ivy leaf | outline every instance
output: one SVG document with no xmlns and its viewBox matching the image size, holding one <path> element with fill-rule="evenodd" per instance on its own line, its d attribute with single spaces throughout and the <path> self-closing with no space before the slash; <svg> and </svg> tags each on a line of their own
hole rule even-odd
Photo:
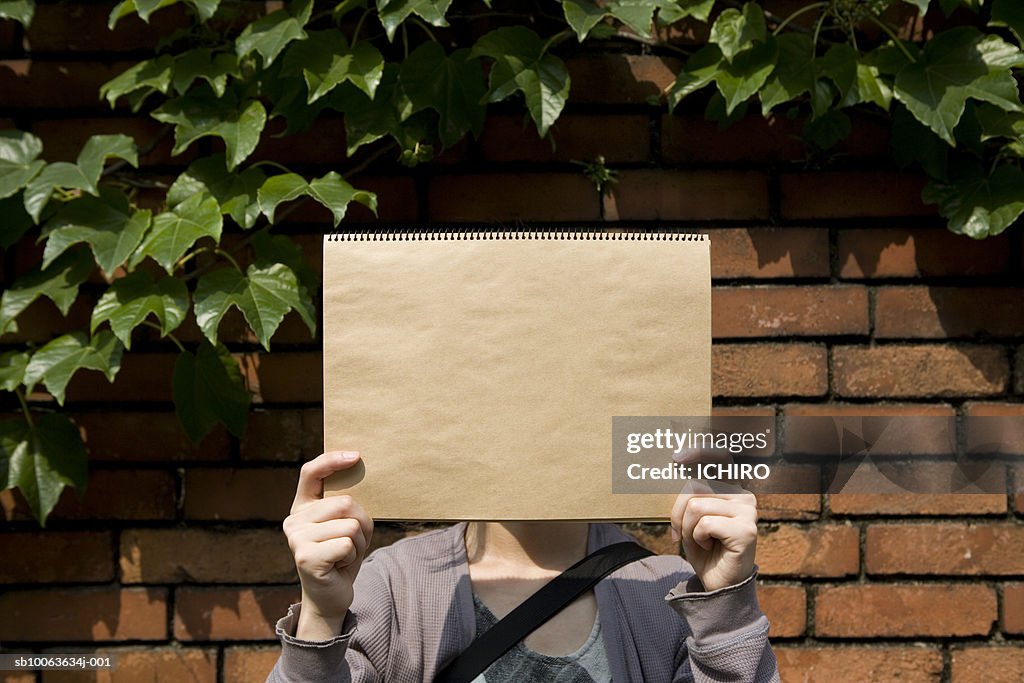
<svg viewBox="0 0 1024 683">
<path fill-rule="evenodd" d="M 189 305 L 188 291 L 184 282 L 174 277 L 166 277 L 154 283 L 151 273 L 140 270 L 116 280 L 100 299 L 93 310 L 90 329 L 93 334 L 103 322 L 109 322 L 112 332 L 130 350 L 131 332 L 152 314 L 160 323 L 162 338 L 181 325 L 187 314 Z"/>
<path fill-rule="evenodd" d="M 168 208 L 173 208 L 196 195 L 205 193 L 216 199 L 222 214 L 230 215 L 239 226 L 248 229 L 254 225 L 260 213 L 257 195 L 258 189 L 266 181 L 266 175 L 256 166 L 237 173 L 229 173 L 226 168 L 224 154 L 217 154 L 194 161 L 175 181 L 168 190 L 167 197 Z"/>
<path fill-rule="evenodd" d="M 857 71 L 856 82 L 856 95 L 857 103 L 872 103 L 887 111 L 890 109 L 893 93 L 889 85 L 880 77 L 880 73 L 877 67 L 871 65 L 858 62 L 856 66 Z M 848 102 L 844 100 L 844 106 Z"/>
<path fill-rule="evenodd" d="M 934 179 L 946 179 L 949 150 L 949 146 L 929 128 L 922 124 L 901 105 L 896 105 L 893 110 L 892 134 L 891 143 L 893 158 L 901 168 L 905 168 L 916 162 Z"/>
<path fill-rule="evenodd" d="M 760 91 L 759 97 L 762 103 L 762 114 L 767 115 L 775 106 L 795 99 L 813 88 L 816 78 L 814 63 L 815 48 L 812 39 L 804 33 L 789 32 L 778 36 L 775 40 L 777 47 L 777 63 Z"/>
<path fill-rule="evenodd" d="M 254 234 L 252 240 L 253 249 L 257 259 L 264 262 L 285 264 L 294 272 L 303 286 L 309 291 L 315 291 L 320 283 L 320 277 L 307 261 L 303 249 L 289 236 L 271 234 L 268 227 Z"/>
<path fill-rule="evenodd" d="M 307 325 L 312 336 L 316 330 L 315 312 L 310 301 L 300 295 L 300 285 L 294 272 L 285 263 L 251 264 L 244 275 L 234 268 L 230 267 L 210 272 L 201 278 L 196 289 L 194 303 L 197 321 L 205 336 L 213 343 L 217 338 L 217 330 L 223 317 L 232 306 L 239 309 L 263 346 L 269 351 L 269 341 L 285 316 L 291 310 L 296 310 Z"/>
<path fill-rule="evenodd" d="M 26 500 L 35 518 L 43 525 L 67 485 L 84 491 L 87 481 L 87 457 L 79 430 L 65 415 L 45 413 L 34 417 L 32 427 L 22 419 L 0 422 L 0 461 L 6 461 L 7 468 L 6 487 L 19 489 Z"/>
<path fill-rule="evenodd" d="M 465 49 L 455 50 L 449 58 L 439 43 L 429 41 L 414 50 L 402 64 L 400 70 L 400 83 L 413 106 L 413 112 L 431 108 L 439 113 L 439 136 L 444 146 L 451 146 L 469 131 L 478 137 L 483 128 L 485 117 L 485 108 L 479 103 L 486 93 L 483 71 L 479 60 L 468 58 L 469 51 Z"/>
<path fill-rule="evenodd" d="M 208 236 L 219 242 L 222 228 L 222 220 L 220 208 L 216 200 L 208 195 L 198 194 L 153 218 L 152 228 L 132 258 L 131 265 L 133 266 L 142 261 L 146 256 L 150 256 L 160 264 L 169 274 L 173 271 L 175 264 L 198 239 Z"/>
<path fill-rule="evenodd" d="M 356 89 L 342 86 L 337 93 L 342 98 L 346 132 L 347 152 L 349 157 L 361 146 L 372 142 L 389 134 L 401 144 L 406 136 L 403 123 L 411 115 L 412 105 L 399 83 L 399 67 L 395 64 L 386 64 L 382 75 L 382 79 L 372 99 L 367 97 Z"/>
<path fill-rule="evenodd" d="M 763 86 L 775 65 L 776 45 L 774 40 L 769 40 L 735 56 L 731 62 L 723 62 L 715 76 L 716 85 L 726 101 L 726 113 L 731 113 L 734 108 L 754 94 Z"/>
<path fill-rule="evenodd" d="M 411 14 L 415 14 L 428 23 L 434 26 L 443 27 L 448 25 L 445 17 L 452 0 L 377 0 L 377 9 L 380 20 L 385 29 L 389 42 L 393 41 L 398 26 L 408 18 Z"/>
<path fill-rule="evenodd" d="M 850 106 L 857 103 L 857 50 L 844 43 L 832 45 L 824 56 L 815 63 L 818 79 L 825 78 L 831 81 L 839 91 L 840 106 Z M 849 99 L 848 104 L 842 104 Z"/>
<path fill-rule="evenodd" d="M 932 179 L 921 194 L 925 203 L 938 204 L 942 215 L 948 219 L 948 226 L 951 231 L 978 239 L 1000 234 L 1024 212 L 1024 173 L 1016 165 L 1002 164 L 989 176 L 978 163 L 961 163 L 952 170 L 952 182 L 944 183 Z"/>
<path fill-rule="evenodd" d="M 220 98 L 225 94 L 228 76 L 239 77 L 240 73 L 238 59 L 234 54 L 221 52 L 215 54 L 208 49 L 202 48 L 189 51 L 174 57 L 172 84 L 175 91 L 179 94 L 184 94 L 196 79 L 203 79 L 207 81 L 216 95 Z"/>
<path fill-rule="evenodd" d="M 307 104 L 312 104 L 346 81 L 350 82 L 372 98 L 381 80 L 385 62 L 379 50 L 370 43 L 365 41 L 359 43 L 350 50 L 346 37 L 339 31 L 331 29 L 310 33 L 309 38 L 293 45 L 284 58 L 284 74 L 302 74 L 307 85 Z"/>
<path fill-rule="evenodd" d="M 143 91 L 132 103 L 132 112 L 138 112 L 147 97 L 155 91 L 166 95 L 170 87 L 172 75 L 174 68 L 174 59 L 168 55 L 162 55 L 155 58 L 142 61 L 129 68 L 100 87 L 100 96 L 106 99 L 112 109 L 120 97 Z"/>
<path fill-rule="evenodd" d="M 1024 44 L 1024 5 L 1018 0 L 995 0 L 991 9 L 991 20 L 989 25 L 1002 26 L 1006 26 L 1012 30 L 1018 42 Z"/>
<path fill-rule="evenodd" d="M 967 99 L 971 98 L 989 102 L 1009 111 L 1019 110 L 1020 106 L 1016 83 L 1008 68 L 993 69 L 986 61 L 984 52 L 979 48 L 984 42 L 984 35 L 972 27 L 958 27 L 939 34 L 927 43 L 919 61 L 905 65 L 896 76 L 895 96 L 908 107 L 917 119 L 932 129 L 951 146 L 956 146 L 953 131 L 962 116 Z"/>
<path fill-rule="evenodd" d="M 242 58 L 255 51 L 261 55 L 265 67 L 270 65 L 287 45 L 294 40 L 306 38 L 307 34 L 303 28 L 310 18 L 313 4 L 312 0 L 293 0 L 288 9 L 277 10 L 249 24 L 235 41 L 237 57 Z"/>
<path fill-rule="evenodd" d="M 983 133 L 982 140 L 987 140 L 998 137 L 1002 137 L 1017 141 L 1024 140 L 1024 113 L 1016 112 L 1008 112 L 993 105 L 981 104 L 976 109 L 976 114 Z"/>
<path fill-rule="evenodd" d="M 90 339 L 82 332 L 67 334 L 52 340 L 34 353 L 25 370 L 24 385 L 30 389 L 40 382 L 44 384 L 48 392 L 54 396 L 60 405 L 64 404 L 66 386 L 75 372 L 81 368 L 102 371 L 109 381 L 113 382 L 119 369 L 124 346 L 111 332 L 104 330 Z"/>
<path fill-rule="evenodd" d="M 201 88 L 167 102 L 152 113 L 153 118 L 163 122 L 175 124 L 175 146 L 171 153 L 178 155 L 196 140 L 205 136 L 221 137 L 226 148 L 227 169 L 231 171 L 249 156 L 256 147 L 266 122 L 266 113 L 261 103 L 257 100 L 240 101 L 234 92 L 230 91 L 221 99 L 208 87 Z"/>
<path fill-rule="evenodd" d="M 804 136 L 819 149 L 824 150 L 830 149 L 848 136 L 851 130 L 851 123 L 849 117 L 843 112 L 836 110 L 830 110 L 824 115 L 812 120 L 807 121 L 804 128 Z"/>
<path fill-rule="evenodd" d="M 26 185 L 44 168 L 45 162 L 37 159 L 43 148 L 41 141 L 32 134 L 21 131 L 0 131 L 0 199 L 9 197 Z"/>
<path fill-rule="evenodd" d="M 528 110 L 542 138 L 558 117 L 567 100 L 570 86 L 570 78 L 564 63 L 557 57 L 546 52 L 544 42 L 534 31 L 523 26 L 515 26 L 496 29 L 481 37 L 470 52 L 470 59 L 482 55 L 495 59 L 490 71 L 488 102 L 500 102 L 519 90 L 524 94 Z"/>
<path fill-rule="evenodd" d="M 714 5 L 715 0 L 654 0 L 659 10 L 657 17 L 658 24 L 669 25 L 690 16 L 702 22 L 707 22 Z"/>
<path fill-rule="evenodd" d="M 245 387 L 236 361 L 222 345 L 213 346 L 204 340 L 200 343 L 196 354 L 183 350 L 176 361 L 173 376 L 173 394 L 177 416 L 190 440 L 197 445 L 217 422 L 223 422 L 234 435 L 240 437 L 244 434 L 251 397 Z"/>
<path fill-rule="evenodd" d="M 12 19 L 21 23 L 24 27 L 28 27 L 31 22 L 34 13 L 35 5 L 34 0 L 0 0 L 0 18 Z"/>
<path fill-rule="evenodd" d="M 151 214 L 149 210 L 132 211 L 127 198 L 122 191 L 104 189 L 100 198 L 85 195 L 61 206 L 56 215 L 47 222 L 42 231 L 43 237 L 47 238 L 43 256 L 43 268 L 73 245 L 82 242 L 88 243 L 98 263 L 105 273 L 112 274 L 117 267 L 123 264 L 138 246 L 150 224 Z"/>
<path fill-rule="evenodd" d="M 30 354 L 26 352 L 8 351 L 0 356 L 0 389 L 11 392 L 15 391 L 23 382 L 24 374 L 30 358 Z"/>
<path fill-rule="evenodd" d="M 260 210 L 273 224 L 275 209 L 280 203 L 296 199 L 301 196 L 311 197 L 331 211 L 334 217 L 335 227 L 344 218 L 349 202 L 355 200 L 376 213 L 376 195 L 370 192 L 355 189 L 336 172 L 329 173 L 308 183 L 299 175 L 292 173 L 278 175 L 267 179 L 258 192 Z"/>
<path fill-rule="evenodd" d="M 606 5 L 608 12 L 643 38 L 650 38 L 654 12 L 657 6 L 649 0 L 614 0 Z"/>
<path fill-rule="evenodd" d="M 562 0 L 563 13 L 567 22 L 576 34 L 581 44 L 590 32 L 606 15 L 606 9 L 597 6 L 589 0 Z"/>
<path fill-rule="evenodd" d="M 753 2 L 747 2 L 741 11 L 731 8 L 724 10 L 718 17 L 711 28 L 709 42 L 718 46 L 726 60 L 730 62 L 740 53 L 751 48 L 757 43 L 763 43 L 767 37 L 767 31 L 763 10 Z"/>
<path fill-rule="evenodd" d="M 6 249 L 15 244 L 35 223 L 25 210 L 22 195 L 17 195 L 0 199 L 0 248 Z"/>
<path fill-rule="evenodd" d="M 93 268 L 93 260 L 87 251 L 79 249 L 64 253 L 45 268 L 38 265 L 13 283 L 9 288 L 5 289 L 0 300 L 0 333 L 18 330 L 13 320 L 38 297 L 45 296 L 53 301 L 65 317 L 77 297 L 79 285 L 86 280 Z"/>
<path fill-rule="evenodd" d="M 114 7 L 108 19 L 108 27 L 112 30 L 120 19 L 133 13 L 137 13 L 144 22 L 148 23 L 150 15 L 158 9 L 176 4 L 180 0 L 123 0 Z"/>
<path fill-rule="evenodd" d="M 930 0 L 902 0 L 906 3 L 914 6 L 918 9 L 919 13 L 922 17 L 926 14 Z"/>
<path fill-rule="evenodd" d="M 89 138 L 78 155 L 76 163 L 83 175 L 90 183 L 90 191 L 96 195 L 97 184 L 105 163 L 109 158 L 118 158 L 126 161 L 134 167 L 138 165 L 138 152 L 134 141 L 131 137 L 121 134 L 111 135 L 94 135 Z"/>
</svg>

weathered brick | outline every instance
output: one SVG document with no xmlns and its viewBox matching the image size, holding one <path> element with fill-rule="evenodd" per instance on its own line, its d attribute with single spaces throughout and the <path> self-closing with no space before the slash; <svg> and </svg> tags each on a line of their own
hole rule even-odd
<svg viewBox="0 0 1024 683">
<path fill-rule="evenodd" d="M 968 524 L 944 524 L 882 524 L 869 526 L 866 533 L 865 562 L 867 572 L 876 575 L 899 574 L 973 575 L 1024 575 L 1024 527 L 1005 523 Z"/>
<path fill-rule="evenodd" d="M 1024 634 L 1024 583 L 1005 584 L 1003 591 L 1003 613 L 1002 628 L 1005 633 L 1012 634 Z"/>
<path fill-rule="evenodd" d="M 816 228 L 720 228 L 701 231 L 710 236 L 711 252 L 711 271 L 713 279 L 810 277 L 825 278 L 829 273 L 829 256 L 828 231 Z"/>
<path fill-rule="evenodd" d="M 797 137 L 801 128 L 797 122 L 783 117 L 771 116 L 767 117 L 755 116 L 744 118 L 725 130 L 719 130 L 717 123 L 707 120 L 701 116 L 682 116 L 666 114 L 661 116 L 661 150 L 664 161 L 672 163 L 704 163 L 747 162 L 760 163 L 803 159 L 806 149 Z"/>
<path fill-rule="evenodd" d="M 869 330 L 867 289 L 859 286 L 805 286 L 791 287 L 758 286 L 754 287 L 717 287 L 712 290 L 712 338 L 748 337 L 850 335 L 867 334 Z"/>
<path fill-rule="evenodd" d="M 224 683 L 248 683 L 252 681 L 261 681 L 266 679 L 281 654 L 280 647 L 229 647 L 224 650 L 223 669 Z"/>
<path fill-rule="evenodd" d="M 815 455 L 838 455 L 842 453 L 840 437 L 847 432 L 870 443 L 872 453 L 887 455 L 924 455 L 943 456 L 951 452 L 956 446 L 956 413 L 950 405 L 855 405 L 830 403 L 826 404 L 788 405 L 783 410 L 783 426 L 786 436 L 782 451 L 786 454 Z"/>
<path fill-rule="evenodd" d="M 217 652 L 211 649 L 171 647 L 139 649 L 125 648 L 95 650 L 97 656 L 107 655 L 116 656 L 116 664 L 111 670 L 89 671 L 46 671 L 43 676 L 43 683 L 174 683 L 178 681 L 188 681 L 192 683 L 215 683 L 217 679 Z"/>
<path fill-rule="evenodd" d="M 1019 304 L 1024 290 L 1012 288 L 978 287 L 935 287 L 910 286 L 906 287 L 882 287 L 877 292 L 875 310 L 875 338 L 973 338 L 979 336 L 992 336 L 1003 337 L 1024 335 L 1024 312 Z"/>
<path fill-rule="evenodd" d="M 757 588 L 758 600 L 762 609 L 768 618 L 770 626 L 769 633 L 769 638 L 797 637 L 803 635 L 806 629 L 807 603 L 805 591 L 803 587 L 780 585 L 762 585 Z"/>
<path fill-rule="evenodd" d="M 101 101 L 98 95 L 100 86 L 131 66 L 136 62 L 116 62 L 112 63 L 86 62 L 32 61 L 26 59 L 0 61 L 0 92 L 4 92 L 4 105 L 7 110 L 30 108 L 88 108 L 104 111 L 108 109 L 107 103 Z"/>
<path fill-rule="evenodd" d="M 955 234 L 943 228 L 892 228 L 888 229 L 846 229 L 838 231 L 837 248 L 840 267 L 839 276 L 845 278 L 868 278 L 995 275 L 1006 271 L 1010 266 L 1012 255 L 1006 235 L 979 240 Z"/>
<path fill-rule="evenodd" d="M 269 123 L 249 161 L 269 160 L 286 165 L 295 164 L 336 164 L 347 157 L 344 121 L 341 116 L 324 113 L 317 118 L 308 130 L 281 136 L 286 127 L 283 121 Z"/>
<path fill-rule="evenodd" d="M 750 171 L 692 171 L 629 170 L 621 172 L 611 194 L 603 197 L 605 220 L 746 220 L 767 219 L 769 212 L 768 185 L 766 174 Z"/>
<path fill-rule="evenodd" d="M 179 640 L 221 641 L 236 640 L 275 640 L 274 628 L 276 621 L 286 614 L 289 605 L 299 601 L 300 588 L 291 586 L 286 587 L 229 589 L 217 588 L 181 588 L 176 591 L 174 626 L 174 637 Z"/>
<path fill-rule="evenodd" d="M 981 680 L 987 683 L 1015 683 L 1024 679 L 1024 650 L 1017 646 L 995 647 L 970 647 L 962 649 L 952 649 L 952 683 L 974 683 Z"/>
<path fill-rule="evenodd" d="M 714 396 L 750 397 L 817 396 L 825 394 L 827 390 L 827 356 L 824 346 L 813 344 L 774 344 L 720 344 L 712 346 L 712 387 Z"/>
<path fill-rule="evenodd" d="M 5 558 L 0 574 L 0 583 L 103 582 L 112 580 L 114 576 L 112 539 L 110 533 L 105 531 L 69 532 L 8 532 L 0 534 L 0 556 Z"/>
<path fill-rule="evenodd" d="M 987 586 L 964 584 L 928 584 L 922 585 L 876 584 L 872 585 L 852 585 L 818 588 L 815 600 L 815 635 L 826 637 L 924 637 L 983 636 L 988 634 L 997 617 L 995 593 Z"/>
<path fill-rule="evenodd" d="M 323 412 L 319 409 L 277 409 L 275 410 L 254 410 L 249 416 L 246 431 L 241 440 L 240 447 L 240 455 L 243 460 L 261 460 L 283 462 L 296 462 L 313 458 L 323 452 Z"/>
<path fill-rule="evenodd" d="M 256 469 L 186 469 L 184 483 L 184 514 L 187 519 L 217 520 L 262 520 L 281 521 L 288 515 L 297 485 L 299 467 L 290 468 Z"/>
<path fill-rule="evenodd" d="M 68 2 L 55 5 L 37 4 L 35 15 L 25 35 L 25 48 L 35 54 L 48 52 L 93 51 L 110 53 L 135 51 L 155 47 L 160 38 L 187 26 L 190 22 L 183 7 L 177 6 L 153 14 L 147 24 L 133 14 L 120 20 L 113 31 L 108 28 L 107 23 L 113 4 L 107 2 L 95 3 L 74 3 Z"/>
<path fill-rule="evenodd" d="M 840 395 L 854 397 L 879 397 L 978 396 L 995 395 L 1004 391 L 1009 381 L 1009 366 L 1001 348 L 986 346 L 920 345 L 916 346 L 888 345 L 871 347 L 840 346 L 833 350 L 835 391 Z"/>
<path fill-rule="evenodd" d="M 167 636 L 167 590 L 160 588 L 106 588 L 15 590 L 0 594 L 0 612 L 6 616 L 0 623 L 0 640 L 20 642 L 48 641 L 53 642 L 129 640 L 164 640 Z"/>
<path fill-rule="evenodd" d="M 772 529 L 762 529 L 758 538 L 757 558 L 760 574 L 765 577 L 780 576 L 799 576 L 836 577 L 856 574 L 859 568 L 859 533 L 857 527 L 842 525 L 830 525 L 805 527 L 781 525 Z"/>
<path fill-rule="evenodd" d="M 175 414 L 170 412 L 127 412 L 120 410 L 76 414 L 74 419 L 81 429 L 91 458 L 102 460 L 131 461 L 172 461 L 217 460 L 226 458 L 229 454 L 227 432 L 219 425 L 197 446 L 189 441 Z M 130 435 L 146 434 L 146 440 L 140 441 Z M 169 376 L 164 380 L 171 383 Z"/>
<path fill-rule="evenodd" d="M 938 494 L 916 493 L 851 493 L 829 495 L 829 510 L 834 515 L 868 516 L 885 515 L 939 515 L 950 516 L 973 515 L 993 515 L 1005 513 L 1007 507 L 1006 496 L 1002 494 Z"/>
<path fill-rule="evenodd" d="M 293 561 L 283 533 L 278 528 L 270 529 L 132 529 L 122 532 L 120 551 L 121 583 L 173 583 L 186 582 L 209 583 L 284 583 L 294 581 L 296 577 Z"/>
<path fill-rule="evenodd" d="M 890 681 L 902 683 L 941 683 L 943 671 L 942 653 L 935 647 L 792 647 L 783 646 L 774 648 L 782 681 L 799 681 L 803 683 L 864 683 L 868 681 Z"/>
<path fill-rule="evenodd" d="M 936 207 L 924 205 L 919 198 L 926 179 L 920 176 L 876 171 L 817 171 L 813 173 L 787 173 L 780 176 L 781 208 L 783 216 L 788 219 L 907 216 L 934 215 Z"/>
<path fill-rule="evenodd" d="M 105 375 L 96 371 L 77 372 L 67 386 L 66 395 L 68 401 L 108 401 L 112 402 L 133 401 L 173 401 L 171 379 L 177 354 L 133 352 L 124 355 L 120 369 L 113 383 L 108 382 Z"/>
<path fill-rule="evenodd" d="M 32 132 L 40 138 L 44 145 L 44 156 L 47 161 L 74 161 L 90 136 L 105 134 L 123 134 L 133 138 L 140 148 L 145 148 L 162 134 L 164 125 L 149 118 L 131 117 L 100 118 L 95 117 L 75 118 L 33 121 Z M 173 135 L 163 135 L 162 139 L 152 151 L 139 157 L 140 166 L 159 164 L 188 164 L 196 155 L 192 149 L 172 158 Z"/>
<path fill-rule="evenodd" d="M 614 115 L 589 115 L 563 114 L 549 131 L 547 138 L 541 140 L 533 123 L 528 123 L 520 116 L 493 115 L 488 117 L 479 142 L 480 153 L 485 160 L 502 162 L 517 161 L 549 162 L 554 161 L 575 161 L 592 162 L 599 153 L 608 164 L 627 162 L 642 162 L 650 160 L 650 120 L 647 116 L 634 114 Z"/>
<path fill-rule="evenodd" d="M 787 520 L 812 520 L 818 518 L 821 512 L 821 496 L 816 494 L 757 494 L 757 504 L 759 519 L 764 521 Z"/>
<path fill-rule="evenodd" d="M 248 378 L 250 390 L 255 393 L 254 402 L 288 402 L 321 403 L 323 394 L 323 386 L 322 357 L 320 353 L 286 352 L 275 352 L 267 354 L 245 354 L 241 360 L 243 371 Z"/>
<path fill-rule="evenodd" d="M 1004 455 L 1024 455 L 1024 404 L 1006 403 L 972 403 L 966 405 L 967 419 L 965 423 L 966 437 L 966 449 L 969 454 L 990 455 L 996 453 Z"/>
<path fill-rule="evenodd" d="M 608 55 L 570 58 L 566 63 L 571 80 L 570 103 L 602 103 L 646 104 L 652 99 L 659 100 L 667 87 L 675 81 L 676 75 L 681 68 L 681 62 L 676 58 L 642 55 Z"/>
<path fill-rule="evenodd" d="M 595 188 L 582 174 L 558 173 L 525 174 L 453 175 L 438 176 L 431 179 L 428 192 L 429 215 L 431 222 L 459 221 L 485 223 L 520 221 L 597 221 L 600 215 L 599 200 Z M 553 201 L 538 201 L 538 197 L 550 197 Z"/>
</svg>

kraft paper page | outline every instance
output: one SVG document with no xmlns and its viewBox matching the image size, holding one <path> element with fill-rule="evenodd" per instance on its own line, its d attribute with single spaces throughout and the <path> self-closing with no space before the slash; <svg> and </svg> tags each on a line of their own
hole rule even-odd
<svg viewBox="0 0 1024 683">
<path fill-rule="evenodd" d="M 326 481 L 328 494 L 351 493 L 376 520 L 665 520 L 670 511 L 674 495 L 612 494 L 611 469 L 612 417 L 628 415 L 710 415 L 710 284 L 709 241 L 694 235 L 673 235 L 674 239 L 651 239 L 655 235 L 616 233 L 603 240 L 548 232 L 530 240 L 481 232 L 473 240 L 427 233 L 395 240 L 395 234 L 327 237 L 324 244 L 324 404 L 325 450 L 359 450 L 363 463 Z"/>
</svg>

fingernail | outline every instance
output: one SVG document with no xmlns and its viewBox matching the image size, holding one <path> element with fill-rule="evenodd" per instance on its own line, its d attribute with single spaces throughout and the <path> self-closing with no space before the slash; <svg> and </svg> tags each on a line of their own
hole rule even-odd
<svg viewBox="0 0 1024 683">
<path fill-rule="evenodd" d="M 355 460 L 359 457 L 359 453 L 354 451 L 342 451 L 341 454 L 341 459 L 346 462 L 350 462 Z"/>
</svg>

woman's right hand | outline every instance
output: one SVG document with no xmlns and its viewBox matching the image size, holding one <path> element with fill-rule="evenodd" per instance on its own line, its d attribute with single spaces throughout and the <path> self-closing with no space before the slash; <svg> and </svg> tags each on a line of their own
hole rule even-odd
<svg viewBox="0 0 1024 683">
<path fill-rule="evenodd" d="M 290 515 L 285 520 L 283 526 L 297 569 L 302 588 L 302 605 L 295 636 L 304 640 L 324 640 L 338 635 L 353 598 L 353 584 L 372 536 L 373 522 L 354 499 L 347 495 L 323 497 L 323 480 L 335 472 L 352 467 L 359 461 L 359 452 L 337 451 L 323 454 L 303 465 Z"/>
</svg>

